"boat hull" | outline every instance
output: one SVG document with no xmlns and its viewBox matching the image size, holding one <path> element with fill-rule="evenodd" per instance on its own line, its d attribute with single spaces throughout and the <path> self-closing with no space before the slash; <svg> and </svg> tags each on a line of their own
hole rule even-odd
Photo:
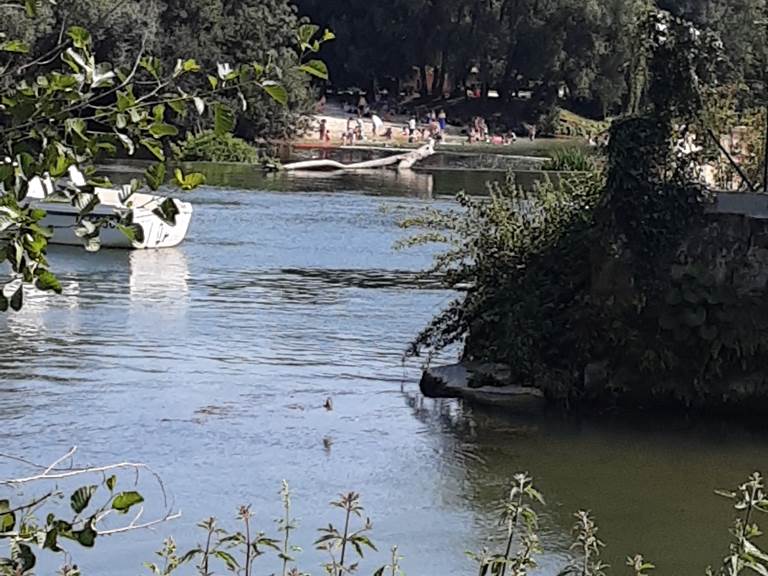
<svg viewBox="0 0 768 576">
<path fill-rule="evenodd" d="M 169 248 L 179 245 L 185 238 L 189 228 L 193 211 L 190 204 L 173 199 L 178 211 L 173 225 L 152 212 L 165 198 L 139 194 L 131 196 L 131 201 L 123 205 L 111 200 L 115 195 L 113 191 L 98 190 L 102 202 L 92 213 L 94 218 L 107 218 L 107 223 L 100 228 L 100 239 L 102 248 L 131 249 L 148 249 Z M 40 200 L 33 202 L 36 207 L 45 210 L 47 215 L 42 221 L 43 225 L 54 230 L 49 244 L 83 246 L 83 240 L 75 234 L 75 223 L 78 213 L 76 208 L 64 202 Z M 141 241 L 131 241 L 117 226 L 119 218 L 114 211 L 119 208 L 123 210 L 130 209 L 133 213 L 133 224 L 141 227 L 143 233 Z"/>
</svg>

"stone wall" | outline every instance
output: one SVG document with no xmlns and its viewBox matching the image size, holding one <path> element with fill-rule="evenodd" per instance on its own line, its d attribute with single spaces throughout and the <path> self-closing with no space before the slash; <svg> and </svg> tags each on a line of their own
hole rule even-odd
<svg viewBox="0 0 768 576">
<path fill-rule="evenodd" d="M 599 357 L 583 371 L 585 391 L 619 390 L 637 398 L 652 397 L 697 399 L 710 406 L 725 407 L 755 403 L 768 408 L 768 195 L 722 193 L 707 210 L 702 224 L 696 227 L 680 245 L 671 262 L 661 264 L 657 277 L 662 280 L 662 293 L 653 301 L 645 301 L 636 284 L 642 280 L 633 277 L 624 259 L 607 254 L 605 247 L 595 248 L 592 260 L 592 299 L 609 317 L 627 319 L 627 354 L 617 353 L 616 346 L 603 358 Z"/>
</svg>

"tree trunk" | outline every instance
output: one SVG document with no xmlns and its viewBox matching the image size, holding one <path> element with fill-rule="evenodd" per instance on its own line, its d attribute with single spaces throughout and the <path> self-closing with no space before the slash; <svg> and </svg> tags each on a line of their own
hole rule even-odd
<svg viewBox="0 0 768 576">
<path fill-rule="evenodd" d="M 350 164 L 344 164 L 331 160 L 314 160 L 291 163 L 282 166 L 282 170 L 287 171 L 316 170 L 355 170 L 379 168 L 383 168 L 389 166 L 398 165 L 398 169 L 410 169 L 418 162 L 434 154 L 434 141 L 430 140 L 427 144 L 417 149 L 407 153 L 395 155 L 384 158 L 356 163 Z"/>
<path fill-rule="evenodd" d="M 427 85 L 427 76 L 426 65 L 421 65 L 419 68 L 420 79 L 421 85 L 420 89 L 420 93 L 422 97 L 429 95 L 429 88 Z"/>
</svg>

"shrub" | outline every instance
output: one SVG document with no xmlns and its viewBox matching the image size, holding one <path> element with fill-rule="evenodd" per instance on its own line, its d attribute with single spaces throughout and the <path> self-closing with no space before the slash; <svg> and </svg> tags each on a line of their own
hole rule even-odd
<svg viewBox="0 0 768 576">
<path fill-rule="evenodd" d="M 186 139 L 177 145 L 172 145 L 174 157 L 178 161 L 199 161 L 256 163 L 259 159 L 259 153 L 256 148 L 244 140 L 230 134 L 218 135 L 212 131 L 205 131 L 198 134 L 188 134 Z"/>
<path fill-rule="evenodd" d="M 587 172 L 595 170 L 596 166 L 595 158 L 591 153 L 579 148 L 569 148 L 555 151 L 551 158 L 543 165 L 543 170 L 556 171 L 580 171 Z"/>
</svg>

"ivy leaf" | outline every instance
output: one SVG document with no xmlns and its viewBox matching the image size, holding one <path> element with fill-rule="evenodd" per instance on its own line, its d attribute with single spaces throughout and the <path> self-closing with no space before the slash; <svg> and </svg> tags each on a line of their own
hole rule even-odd
<svg viewBox="0 0 768 576">
<path fill-rule="evenodd" d="M 78 515 L 86 509 L 93 495 L 97 491 L 97 486 L 93 485 L 78 488 L 70 497 L 70 502 L 72 510 Z"/>
<path fill-rule="evenodd" d="M 314 59 L 309 61 L 303 65 L 299 67 L 299 70 L 305 73 L 324 80 L 328 80 L 329 76 L 327 65 L 323 61 Z"/>
<path fill-rule="evenodd" d="M 268 81 L 262 84 L 262 87 L 267 94 L 275 101 L 284 106 L 288 105 L 288 94 L 286 89 L 281 85 L 272 81 Z"/>
<path fill-rule="evenodd" d="M 113 491 L 117 483 L 117 478 L 115 475 L 111 475 L 105 482 L 105 484 L 108 490 Z"/>
<path fill-rule="evenodd" d="M 115 497 L 112 502 L 112 509 L 113 509 L 121 513 L 127 513 L 131 507 L 144 501 L 144 499 L 141 494 L 135 491 L 131 491 L 129 492 L 122 492 Z"/>
</svg>

